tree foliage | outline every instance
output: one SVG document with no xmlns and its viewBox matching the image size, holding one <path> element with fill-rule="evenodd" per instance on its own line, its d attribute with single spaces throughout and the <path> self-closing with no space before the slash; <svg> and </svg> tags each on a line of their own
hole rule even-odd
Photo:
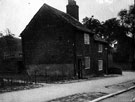
<svg viewBox="0 0 135 102">
<path fill-rule="evenodd" d="M 135 30 L 135 9 L 134 5 L 131 5 L 129 8 L 129 10 L 124 9 L 119 12 L 118 15 L 120 19 L 122 25 L 127 28 L 128 33 L 132 34 L 133 36 L 135 32 L 134 28 Z M 132 37 L 132 36 L 131 35 L 131 37 Z"/>
<path fill-rule="evenodd" d="M 120 18 L 122 25 L 128 29 L 128 31 L 127 35 L 131 37 L 132 39 L 132 47 L 131 45 L 132 49 L 132 54 L 131 52 L 132 60 L 132 69 L 135 70 L 135 57 L 134 59 L 135 51 L 135 5 L 131 5 L 129 8 L 129 10 L 127 10 L 125 9 L 120 11 L 118 15 Z"/>
<path fill-rule="evenodd" d="M 85 26 L 89 29 L 95 34 L 100 35 L 98 36 L 103 36 L 103 28 L 102 24 L 99 20 L 94 18 L 94 16 L 93 16 L 89 18 L 87 17 L 86 16 L 83 20 L 84 27 Z"/>
<path fill-rule="evenodd" d="M 93 32 L 96 34 L 98 34 L 102 36 L 104 36 L 104 37 L 110 44 L 117 41 L 118 42 L 117 47 L 117 52 L 119 56 L 120 54 L 122 60 L 123 59 L 128 59 L 130 55 L 132 52 L 132 47 L 134 47 L 134 45 L 132 43 L 132 39 L 131 39 L 133 34 L 135 33 L 134 29 L 135 27 L 135 9 L 133 5 L 132 4 L 129 8 L 129 10 L 124 9 L 119 12 L 118 14 L 118 18 L 113 18 L 109 19 L 104 22 L 100 22 L 98 19 L 94 19 L 94 16 L 93 16 L 90 18 L 87 17 L 83 19 L 83 21 L 84 25 L 88 28 Z"/>
<path fill-rule="evenodd" d="M 14 33 L 13 35 L 9 29 L 6 29 L 5 31 L 5 35 L 1 32 L 0 36 L 1 34 L 0 39 L 0 58 L 1 60 L 4 55 L 4 53 L 9 53 L 17 51 L 21 51 L 21 39 L 19 39 L 15 37 L 14 38 Z"/>
</svg>

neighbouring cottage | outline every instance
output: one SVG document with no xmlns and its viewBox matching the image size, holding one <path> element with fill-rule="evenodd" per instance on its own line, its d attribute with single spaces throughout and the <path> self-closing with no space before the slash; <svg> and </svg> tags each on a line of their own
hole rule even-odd
<svg viewBox="0 0 135 102">
<path fill-rule="evenodd" d="M 93 67 L 94 67 L 96 71 L 95 70 L 96 75 L 104 74 L 108 74 L 108 47 L 109 47 L 108 43 L 105 39 L 100 37 L 96 35 L 94 35 L 94 43 L 90 46 L 92 47 L 91 51 L 94 57 L 93 60 Z"/>
<path fill-rule="evenodd" d="M 79 12 L 79 8 L 74 0 L 69 0 L 68 2 L 67 9 L 67 13 L 65 13 L 54 8 L 46 4 L 43 5 L 35 15 L 27 26 L 21 34 L 22 40 L 22 46 L 24 61 L 25 66 L 29 74 L 35 73 L 40 75 L 44 75 L 47 77 L 54 77 L 58 76 L 67 77 L 73 77 L 77 76 L 79 78 L 85 77 L 93 74 L 93 73 L 97 74 L 102 73 L 104 72 L 104 68 L 106 69 L 106 62 L 104 67 L 104 60 L 103 56 L 98 57 L 99 55 L 98 48 L 98 44 L 100 44 L 99 46 L 100 50 L 104 50 L 104 44 L 101 40 L 95 39 L 94 35 L 90 30 L 86 28 L 78 21 L 79 17 L 78 12 Z"/>
</svg>

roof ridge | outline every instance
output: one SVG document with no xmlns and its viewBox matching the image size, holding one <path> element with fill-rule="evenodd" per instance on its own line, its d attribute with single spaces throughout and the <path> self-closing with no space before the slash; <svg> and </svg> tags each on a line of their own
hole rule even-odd
<svg viewBox="0 0 135 102">
<path fill-rule="evenodd" d="M 77 29 L 84 32 L 89 33 L 93 33 L 81 23 L 73 17 L 72 16 L 68 14 L 53 7 L 45 3 L 41 6 L 41 7 L 33 17 L 25 28 L 21 34 L 22 36 L 23 32 L 25 32 L 26 29 L 30 29 L 28 27 L 31 25 L 29 24 L 33 22 L 35 18 L 39 18 L 39 16 L 42 12 L 43 14 L 45 10 L 49 11 L 50 14 L 51 12 L 53 16 L 53 14 L 59 17 L 61 17 L 61 19 L 65 20 L 65 21 Z"/>
</svg>

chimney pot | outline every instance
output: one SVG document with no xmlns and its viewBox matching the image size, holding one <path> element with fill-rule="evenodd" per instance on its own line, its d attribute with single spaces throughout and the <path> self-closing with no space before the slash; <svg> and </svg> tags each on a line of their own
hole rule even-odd
<svg viewBox="0 0 135 102">
<path fill-rule="evenodd" d="M 71 5 L 76 5 L 76 1 L 74 0 L 68 0 L 68 4 Z"/>
</svg>

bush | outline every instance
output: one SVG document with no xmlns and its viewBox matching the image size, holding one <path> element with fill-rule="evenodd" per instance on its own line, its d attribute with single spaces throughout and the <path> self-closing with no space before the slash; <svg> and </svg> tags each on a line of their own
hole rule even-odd
<svg viewBox="0 0 135 102">
<path fill-rule="evenodd" d="M 0 78 L 0 87 L 4 87 L 4 82 L 3 78 Z"/>
<path fill-rule="evenodd" d="M 117 67 L 110 67 L 108 70 L 108 74 L 118 74 L 122 75 L 122 69 Z"/>
</svg>

